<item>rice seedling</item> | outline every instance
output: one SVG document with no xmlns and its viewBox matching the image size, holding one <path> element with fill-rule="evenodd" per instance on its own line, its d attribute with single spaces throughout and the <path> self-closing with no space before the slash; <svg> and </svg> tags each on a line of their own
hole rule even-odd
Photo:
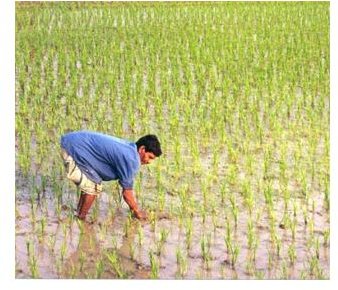
<svg viewBox="0 0 338 290">
<path fill-rule="evenodd" d="M 68 248 L 67 242 L 66 239 L 62 242 L 60 249 L 60 257 L 62 262 L 64 261 Z"/>
<path fill-rule="evenodd" d="M 28 262 L 31 275 L 32 278 L 39 278 L 38 263 L 34 248 L 34 247 L 31 241 L 26 241 L 26 245 L 28 258 Z"/>
<path fill-rule="evenodd" d="M 239 209 L 236 202 L 236 198 L 234 194 L 231 194 L 229 199 L 231 207 L 231 211 L 234 219 L 235 224 L 235 228 L 236 226 L 237 228 L 238 220 Z"/>
<path fill-rule="evenodd" d="M 96 261 L 96 273 L 95 275 L 97 279 L 100 279 L 104 271 L 104 266 L 102 258 L 101 257 L 98 261 L 97 263 Z"/>
<path fill-rule="evenodd" d="M 163 249 L 163 247 L 165 243 L 167 240 L 169 233 L 169 231 L 165 229 L 161 229 L 159 235 L 159 239 L 156 245 L 157 250 L 156 253 L 158 253 L 160 255 Z"/>
<path fill-rule="evenodd" d="M 56 237 L 54 236 L 49 236 L 47 240 L 47 244 L 49 251 L 53 254 L 55 249 Z"/>
<path fill-rule="evenodd" d="M 250 251 L 251 256 L 253 261 L 255 261 L 256 257 L 256 253 L 258 246 L 259 242 L 258 241 L 257 236 L 254 229 L 253 221 L 250 219 L 248 222 L 247 229 L 247 233 L 248 247 Z"/>
<path fill-rule="evenodd" d="M 329 245 L 330 233 L 330 229 L 325 229 L 323 233 L 324 239 L 324 246 L 328 247 L 327 246 Z"/>
<path fill-rule="evenodd" d="M 183 278 L 186 274 L 188 270 L 187 258 L 182 252 L 180 248 L 178 247 L 176 250 L 176 260 L 178 269 L 177 273 L 178 277 L 179 277 Z"/>
<path fill-rule="evenodd" d="M 191 247 L 193 231 L 193 222 L 192 218 L 188 218 L 186 219 L 185 230 L 185 238 L 186 236 L 185 242 L 187 250 L 189 250 Z"/>
<path fill-rule="evenodd" d="M 39 238 L 40 242 L 41 242 L 45 233 L 46 223 L 46 217 L 43 216 L 40 220 L 40 225 Z"/>
<path fill-rule="evenodd" d="M 142 228 L 140 224 L 138 226 L 137 233 L 138 241 L 138 245 L 141 246 L 143 245 L 144 237 L 144 233 Z"/>
<path fill-rule="evenodd" d="M 86 260 L 86 253 L 81 250 L 79 254 L 79 271 L 82 272 L 83 272 L 84 263 Z"/>
<path fill-rule="evenodd" d="M 297 224 L 297 220 L 295 217 L 292 221 L 291 223 L 290 221 L 290 227 L 292 238 L 293 242 L 294 241 L 296 237 Z"/>
<path fill-rule="evenodd" d="M 77 277 L 78 273 L 77 267 L 72 263 L 70 267 L 70 277 L 71 279 L 75 279 Z"/>
<path fill-rule="evenodd" d="M 135 245 L 132 243 L 130 243 L 129 246 L 129 252 L 130 258 L 131 260 L 135 260 Z"/>
<path fill-rule="evenodd" d="M 295 245 L 293 244 L 291 244 L 288 248 L 288 256 L 291 264 L 294 265 L 297 257 Z"/>
<path fill-rule="evenodd" d="M 111 251 L 107 251 L 105 254 L 105 255 L 110 263 L 110 265 L 114 271 L 117 277 L 118 278 L 122 279 L 127 278 L 127 276 L 124 272 L 121 266 L 121 264 L 119 260 L 119 258 L 115 250 Z"/>
<path fill-rule="evenodd" d="M 150 268 L 151 272 L 150 275 L 151 279 L 157 279 L 159 276 L 159 263 L 157 259 L 156 260 L 156 255 L 151 251 L 149 252 Z"/>
<path fill-rule="evenodd" d="M 210 261 L 212 260 L 211 249 L 211 237 L 210 235 L 206 236 L 204 234 L 201 238 L 200 243 L 202 258 L 204 262 L 206 265 L 207 269 L 210 269 Z"/>
<path fill-rule="evenodd" d="M 229 221 L 227 221 L 226 226 L 226 234 L 224 238 L 225 244 L 227 249 L 227 253 L 228 257 L 227 256 L 228 263 L 229 261 L 233 268 L 235 268 L 235 265 L 240 252 L 240 248 L 238 244 L 236 242 L 231 235 L 231 227 Z"/>
</svg>

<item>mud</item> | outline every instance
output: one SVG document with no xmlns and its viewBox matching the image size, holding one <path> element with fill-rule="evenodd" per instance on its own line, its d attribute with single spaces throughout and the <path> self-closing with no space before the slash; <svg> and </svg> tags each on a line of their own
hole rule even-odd
<svg viewBox="0 0 338 290">
<path fill-rule="evenodd" d="M 65 194 L 57 199 L 50 187 L 40 196 L 40 200 L 36 197 L 32 199 L 27 181 L 22 178 L 17 182 L 16 207 L 16 278 L 32 278 L 32 254 L 36 259 L 36 266 L 39 278 L 121 278 L 150 279 L 151 273 L 150 252 L 154 253 L 159 265 L 158 278 L 163 279 L 307 279 L 319 278 L 311 272 L 311 257 L 318 255 L 320 278 L 329 278 L 329 244 L 324 244 L 324 230 L 329 228 L 328 213 L 324 206 L 322 198 L 317 198 L 315 211 L 309 210 L 309 220 L 313 220 L 313 233 L 309 229 L 309 225 L 305 224 L 301 211 L 296 215 L 297 223 L 294 239 L 290 228 L 281 225 L 283 217 L 283 205 L 281 201 L 274 204 L 276 214 L 275 231 L 282 241 L 279 256 L 271 241 L 270 220 L 262 203 L 258 206 L 253 216 L 258 242 L 255 259 L 252 259 L 253 251 L 248 248 L 247 233 L 248 213 L 244 210 L 239 212 L 237 227 L 229 217 L 228 210 L 220 208 L 216 217 L 207 216 L 205 222 L 197 213 L 192 216 L 192 233 L 190 247 L 187 247 L 186 229 L 187 217 L 173 216 L 146 222 L 140 222 L 130 218 L 128 209 L 124 204 L 116 205 L 111 196 L 104 192 L 90 212 L 87 223 L 81 223 L 74 218 L 73 213 L 77 200 L 75 187 L 65 187 Z M 231 226 L 231 234 L 240 251 L 234 267 L 231 261 L 225 242 L 227 220 Z M 202 258 L 201 241 L 203 236 L 210 240 L 210 256 L 208 261 Z M 115 253 L 122 274 L 119 275 L 107 257 L 107 253 Z M 177 262 L 177 250 L 182 253 L 186 264 L 182 272 Z M 291 244 L 295 245 L 296 257 L 294 263 L 290 262 L 288 249 Z M 166 194 L 167 202 L 177 203 L 177 195 Z M 168 235 L 160 247 L 160 235 L 165 230 Z M 319 253 L 310 244 L 317 238 Z M 27 243 L 33 244 L 34 253 L 29 254 Z M 239 208 L 245 208 L 238 196 Z"/>
</svg>

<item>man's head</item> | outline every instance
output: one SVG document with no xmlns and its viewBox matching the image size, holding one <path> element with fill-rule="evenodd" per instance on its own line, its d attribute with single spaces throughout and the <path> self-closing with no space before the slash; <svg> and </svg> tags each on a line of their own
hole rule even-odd
<svg viewBox="0 0 338 290">
<path fill-rule="evenodd" d="M 146 135 L 142 137 L 136 142 L 138 152 L 140 156 L 141 164 L 148 164 L 157 157 L 161 156 L 162 154 L 160 143 L 156 135 Z"/>
</svg>

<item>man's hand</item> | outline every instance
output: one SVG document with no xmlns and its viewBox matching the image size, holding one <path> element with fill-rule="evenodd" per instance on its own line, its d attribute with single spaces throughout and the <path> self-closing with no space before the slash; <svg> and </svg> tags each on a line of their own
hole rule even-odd
<svg viewBox="0 0 338 290">
<path fill-rule="evenodd" d="M 136 212 L 135 211 L 135 215 L 137 219 L 142 220 L 146 220 L 148 219 L 148 215 L 147 215 L 146 211 L 140 210 Z"/>
<path fill-rule="evenodd" d="M 133 190 L 131 189 L 124 189 L 122 194 L 124 199 L 128 205 L 131 211 L 135 216 L 137 219 L 142 220 L 146 220 L 147 218 L 147 213 L 144 211 L 139 209 L 136 201 L 133 194 Z"/>
</svg>

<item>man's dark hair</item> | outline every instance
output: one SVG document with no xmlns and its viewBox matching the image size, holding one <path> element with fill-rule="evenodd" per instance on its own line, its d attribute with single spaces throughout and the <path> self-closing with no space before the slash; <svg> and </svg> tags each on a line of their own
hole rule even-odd
<svg viewBox="0 0 338 290">
<path fill-rule="evenodd" d="M 163 154 L 162 153 L 161 146 L 159 141 L 156 135 L 146 135 L 142 137 L 136 142 L 137 148 L 138 150 L 141 146 L 145 146 L 145 151 L 147 152 L 151 152 L 157 157 L 158 157 Z"/>
</svg>

